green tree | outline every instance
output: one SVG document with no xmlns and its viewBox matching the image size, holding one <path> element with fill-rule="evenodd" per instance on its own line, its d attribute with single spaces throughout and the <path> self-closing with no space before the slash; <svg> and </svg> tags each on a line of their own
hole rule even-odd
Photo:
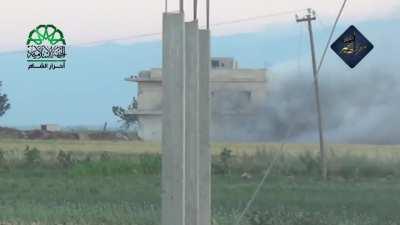
<svg viewBox="0 0 400 225">
<path fill-rule="evenodd" d="M 137 101 L 135 97 L 133 97 L 132 102 L 128 105 L 127 109 L 123 109 L 125 108 L 118 106 L 114 106 L 113 105 L 112 110 L 115 116 L 117 116 L 123 124 L 122 126 L 126 129 L 127 129 L 133 126 L 134 127 L 138 126 L 138 122 L 139 123 L 137 115 L 134 115 L 130 113 L 129 112 L 137 109 L 138 105 Z"/>
<path fill-rule="evenodd" d="M 2 83 L 0 80 L 0 117 L 4 115 L 5 114 L 7 110 L 9 110 L 11 106 L 9 102 L 8 103 L 8 98 L 6 94 L 2 94 L 1 87 L 2 87 Z"/>
</svg>

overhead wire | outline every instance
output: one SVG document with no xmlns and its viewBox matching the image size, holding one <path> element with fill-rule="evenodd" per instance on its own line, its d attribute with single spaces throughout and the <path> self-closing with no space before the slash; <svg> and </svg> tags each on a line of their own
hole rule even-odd
<svg viewBox="0 0 400 225">
<path fill-rule="evenodd" d="M 255 200 L 262 187 L 270 174 L 273 168 L 278 160 L 278 156 L 283 155 L 285 145 L 286 145 L 285 141 L 290 137 L 291 133 L 292 130 L 294 126 L 292 124 L 289 128 L 287 133 L 280 146 L 279 151 L 275 152 L 274 156 L 270 164 L 264 174 L 261 180 L 257 186 L 249 201 L 247 202 L 246 206 L 242 212 L 239 215 L 236 221 L 235 225 L 239 225 L 247 211 L 248 211 Z"/>
<path fill-rule="evenodd" d="M 128 36 L 121 38 L 108 39 L 93 41 L 85 42 L 69 45 L 67 43 L 67 46 L 88 46 L 92 45 L 103 44 L 111 42 L 115 42 L 119 41 L 130 40 L 145 38 L 150 37 L 154 37 L 162 34 L 160 33 L 143 33 L 145 34 L 141 34 Z M 22 53 L 26 51 L 24 50 L 14 50 L 16 51 L 0 52 L 0 55 L 4 55 Z"/>
<path fill-rule="evenodd" d="M 318 17 L 318 19 L 316 19 L 316 21 L 320 27 L 325 28 L 327 28 L 328 27 L 326 22 L 325 21 L 323 17 L 322 17 L 318 14 L 316 14 L 316 17 Z"/>
<path fill-rule="evenodd" d="M 251 21 L 264 19 L 272 17 L 280 16 L 294 13 L 304 11 L 307 9 L 299 9 L 297 10 L 285 11 L 257 16 L 225 21 L 219 22 L 213 24 L 208 24 L 209 29 L 211 27 L 209 26 L 215 27 L 232 24 L 234 24 Z M 125 37 L 116 38 L 100 40 L 84 42 L 75 44 L 73 44 L 73 46 L 83 46 L 101 44 L 111 42 L 123 41 L 132 40 L 151 37 L 159 36 L 163 33 L 159 32 L 154 32 L 150 33 L 146 33 L 134 35 L 125 36 Z M 15 50 L 17 51 L 1 52 L 0 51 L 0 55 L 19 53 L 21 53 L 25 51 L 23 50 Z M 209 0 L 207 0 L 208 7 L 207 8 L 207 14 L 208 14 L 207 18 L 209 18 L 209 13 L 210 15 L 209 8 Z M 209 23 L 209 19 L 208 22 Z"/>
<path fill-rule="evenodd" d="M 342 5 L 336 18 L 334 23 L 329 37 L 323 53 L 321 59 L 317 68 L 317 76 L 319 76 L 319 73 L 322 66 L 328 49 L 332 39 L 334 33 L 336 29 L 336 27 L 341 16 L 343 12 L 345 7 L 348 0 L 344 0 Z"/>
<path fill-rule="evenodd" d="M 235 20 L 218 22 L 212 25 L 215 27 L 223 25 L 227 25 L 232 24 L 245 22 L 250 21 L 263 19 L 271 17 L 273 17 L 290 14 L 307 10 L 308 9 L 299 9 L 297 10 L 283 11 L 275 13 L 268 14 L 257 16 L 244 18 Z"/>
<path fill-rule="evenodd" d="M 281 146 L 280 151 L 276 152 L 272 161 L 268 167 L 261 180 L 251 197 L 243 211 L 239 215 L 235 224 L 235 225 L 239 225 L 242 219 L 253 203 L 256 199 L 256 197 L 260 191 L 271 171 L 275 165 L 280 154 L 283 154 L 285 143 L 286 142 L 282 142 Z M 322 55 L 320 62 L 317 69 L 317 75 L 318 75 L 324 60 L 327 50 L 328 49 L 335 30 L 339 20 L 342 14 L 344 9 L 347 2 L 347 0 L 344 0 L 344 1 L 340 9 L 337 17 L 336 18 L 329 37 L 328 40 L 327 44 Z M 283 140 L 286 141 L 290 136 L 291 129 L 293 129 L 294 125 L 292 124 L 289 129 L 286 136 Z"/>
<path fill-rule="evenodd" d="M 280 155 L 283 155 L 284 151 L 284 148 L 290 136 L 292 131 L 294 128 L 294 124 L 291 124 L 288 129 L 285 137 L 282 139 L 279 151 L 275 152 L 274 156 L 272 160 L 259 183 L 258 184 L 255 190 L 251 196 L 245 207 L 239 215 L 236 220 L 235 225 L 240 225 L 240 223 L 256 199 L 256 198 L 262 187 L 266 181 L 272 170 L 277 162 Z M 297 60 L 298 64 L 297 66 L 298 74 L 300 71 L 300 56 L 302 48 L 301 48 L 303 40 L 304 33 L 304 29 L 301 27 L 299 30 L 299 40 L 297 52 L 297 56 L 298 56 Z"/>
</svg>

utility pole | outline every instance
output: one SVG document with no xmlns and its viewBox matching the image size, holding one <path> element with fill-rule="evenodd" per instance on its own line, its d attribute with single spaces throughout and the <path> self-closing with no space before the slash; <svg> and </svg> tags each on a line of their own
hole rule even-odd
<svg viewBox="0 0 400 225">
<path fill-rule="evenodd" d="M 210 28 L 210 0 L 206 0 L 206 28 L 209 32 Z"/>
<path fill-rule="evenodd" d="M 180 13 L 184 13 L 184 0 L 180 0 L 179 3 L 179 9 Z"/>
<path fill-rule="evenodd" d="M 327 164 L 326 155 L 324 147 L 324 139 L 323 132 L 322 117 L 320 101 L 319 85 L 318 76 L 317 65 L 315 53 L 315 48 L 312 28 L 312 24 L 311 22 L 316 19 L 315 12 L 310 9 L 308 9 L 308 14 L 306 15 L 302 18 L 299 18 L 296 14 L 296 21 L 299 23 L 303 22 L 307 22 L 309 31 L 311 51 L 312 61 L 313 74 L 314 78 L 314 82 L 316 102 L 318 117 L 319 138 L 320 148 L 321 174 L 323 179 L 326 180 L 327 178 Z"/>
<path fill-rule="evenodd" d="M 198 5 L 197 0 L 194 0 L 193 3 L 193 8 L 194 12 L 193 13 L 194 19 L 192 20 L 197 21 L 197 11 Z"/>
</svg>

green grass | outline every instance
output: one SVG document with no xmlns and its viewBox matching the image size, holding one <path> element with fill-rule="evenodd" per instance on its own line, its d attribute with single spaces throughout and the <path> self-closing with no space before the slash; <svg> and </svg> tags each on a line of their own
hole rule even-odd
<svg viewBox="0 0 400 225">
<path fill-rule="evenodd" d="M 76 224 L 160 224 L 160 175 L 125 174 L 120 176 L 114 175 L 110 176 L 97 174 L 87 175 L 71 174 L 61 170 L 37 169 L 29 170 L 19 169 L 12 172 L 1 172 L 0 203 L 0 221 L 18 221 L 24 224 L 31 224 L 36 221 L 42 224 L 61 224 L 65 222 Z M 328 182 L 322 182 L 318 179 L 301 177 L 293 178 L 280 176 L 271 178 L 262 189 L 250 211 L 250 216 L 256 212 L 273 212 L 270 219 L 292 220 L 292 214 L 310 214 L 310 217 L 317 217 L 329 224 L 386 224 L 390 221 L 400 221 L 399 208 L 400 180 L 384 180 L 376 179 L 352 181 L 342 181 L 332 180 Z M 256 176 L 251 180 L 244 181 L 237 175 L 226 176 L 218 175 L 213 177 L 213 217 L 220 224 L 232 224 L 239 211 L 244 208 L 260 177 Z M 290 223 L 297 224 L 312 225 L 321 223 Z M 247 224 L 248 216 L 243 220 Z"/>
<path fill-rule="evenodd" d="M 27 142 L 13 144 L 16 148 L 10 148 L 10 143 L 0 143 L 0 147 L 4 154 L 4 160 L 0 160 L 0 224 L 43 225 L 65 224 L 78 225 L 117 224 L 151 225 L 160 224 L 160 179 L 161 158 L 156 150 L 143 154 L 139 148 L 153 146 L 149 143 L 140 143 L 136 147 L 134 142 L 115 142 L 115 149 L 122 149 L 121 146 L 132 145 L 134 152 L 119 151 L 105 151 L 107 146 L 112 150 L 113 142 L 89 142 L 80 149 L 78 144 L 73 142 L 28 142 L 31 147 L 37 147 L 40 151 L 39 163 L 29 164 L 23 151 Z M 320 180 L 318 174 L 318 157 L 312 145 L 289 145 L 285 152 L 279 156 L 276 166 L 240 225 L 400 225 L 400 153 L 395 153 L 395 147 L 384 146 L 379 150 L 379 146 L 366 146 L 364 153 L 361 146 L 354 146 L 355 150 L 351 150 L 352 146 L 345 146 L 329 154 L 329 180 L 325 182 Z M 238 215 L 245 206 L 278 148 L 278 145 L 249 144 L 214 144 L 212 192 L 212 206 L 214 223 L 220 225 L 234 224 Z M 58 151 L 72 152 L 73 163 L 63 167 L 57 159 Z M 226 146 L 233 149 L 232 155 L 222 157 L 218 154 Z M 252 177 L 248 179 L 240 178 L 245 171 Z M 93 147 L 102 143 L 104 148 L 97 150 Z M 252 146 L 251 150 L 243 151 L 239 149 Z M 76 147 L 74 151 L 67 147 L 72 145 Z M 51 150 L 51 146 L 60 146 Z"/>
</svg>

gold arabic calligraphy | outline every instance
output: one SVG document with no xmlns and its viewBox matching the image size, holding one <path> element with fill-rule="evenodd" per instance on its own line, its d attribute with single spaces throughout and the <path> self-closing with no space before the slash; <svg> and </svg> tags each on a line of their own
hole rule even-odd
<svg viewBox="0 0 400 225">
<path fill-rule="evenodd" d="M 358 44 L 356 38 L 356 34 L 354 33 L 344 38 L 343 42 L 344 42 L 345 46 L 341 49 L 340 54 L 351 55 L 357 55 L 365 49 L 367 48 L 367 46 Z"/>
</svg>

